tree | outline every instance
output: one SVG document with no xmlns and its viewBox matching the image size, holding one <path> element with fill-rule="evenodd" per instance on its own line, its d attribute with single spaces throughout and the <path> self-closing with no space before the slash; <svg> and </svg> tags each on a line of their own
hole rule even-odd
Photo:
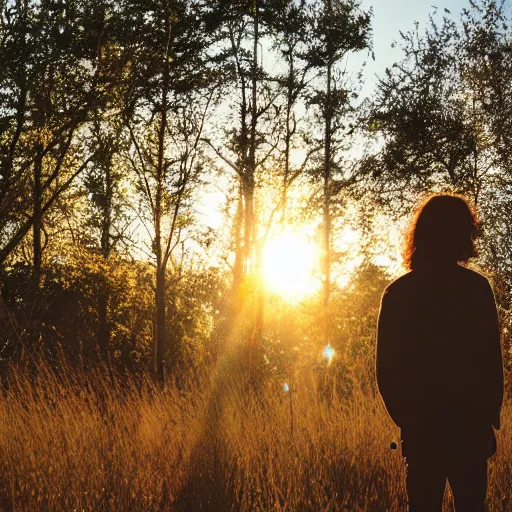
<svg viewBox="0 0 512 512">
<path fill-rule="evenodd" d="M 420 191 L 444 188 L 471 195 L 475 204 L 479 203 L 486 182 L 492 173 L 506 161 L 508 151 L 503 143 L 508 123 L 505 119 L 507 110 L 504 92 L 508 86 L 509 44 L 503 31 L 506 26 L 503 10 L 496 2 L 484 0 L 478 3 L 472 2 L 471 8 L 463 11 L 460 26 L 445 15 L 439 23 L 433 15 L 425 34 L 421 35 L 417 24 L 413 31 L 401 35 L 404 59 L 392 67 L 380 81 L 369 119 L 370 130 L 382 136 L 385 143 L 372 171 L 376 177 L 390 185 L 392 192 L 398 186 L 410 191 Z"/>
<path fill-rule="evenodd" d="M 468 175 L 471 155 L 476 142 L 475 134 L 467 117 L 468 103 L 460 82 L 456 79 L 458 63 L 453 52 L 458 37 L 456 25 L 445 16 L 440 28 L 431 16 L 430 28 L 423 38 L 419 33 L 418 24 L 413 32 L 402 34 L 405 58 L 403 62 L 394 65 L 392 70 L 386 70 L 386 76 L 379 81 L 374 113 L 372 117 L 373 127 L 380 133 L 385 134 L 386 143 L 377 165 L 382 169 L 376 171 L 377 175 L 387 176 L 389 184 L 395 184 L 394 176 L 403 180 L 407 190 L 423 190 L 431 188 L 441 181 L 449 182 L 454 188 L 462 191 L 463 187 L 471 188 Z"/>
<path fill-rule="evenodd" d="M 93 245 L 89 248 L 98 251 L 108 268 L 108 261 L 113 252 L 119 251 L 120 242 L 126 242 L 126 232 L 130 225 L 125 186 L 127 170 L 121 158 L 123 152 L 127 150 L 127 137 L 119 115 L 107 122 L 102 121 L 100 116 L 93 120 L 91 132 L 95 156 L 91 163 L 91 168 L 84 177 L 84 188 L 89 198 L 89 213 L 86 228 L 91 231 Z M 108 357 L 111 333 L 111 325 L 108 312 L 109 296 L 109 287 L 100 282 L 98 308 L 98 324 L 97 345 L 98 353 L 104 360 Z"/>
<path fill-rule="evenodd" d="M 405 58 L 390 69 L 380 81 L 368 118 L 369 131 L 381 138 L 382 148 L 368 163 L 366 171 L 374 178 L 388 203 L 395 204 L 400 197 L 404 198 L 408 207 L 418 194 L 428 191 L 450 191 L 469 195 L 479 212 L 483 236 L 480 240 L 480 263 L 494 275 L 498 301 L 504 319 L 510 317 L 512 270 L 510 263 L 511 234 L 507 224 L 511 206 L 510 139 L 512 135 L 510 119 L 512 90 L 512 60 L 510 22 L 506 15 L 503 2 L 482 0 L 470 2 L 470 7 L 463 10 L 458 24 L 445 15 L 440 20 L 433 14 L 423 35 L 418 27 L 400 37 Z"/>
<path fill-rule="evenodd" d="M 40 279 L 44 231 L 43 220 L 45 215 L 90 163 L 92 155 L 82 143 L 81 132 L 89 121 L 91 112 L 102 100 L 98 81 L 97 48 L 101 34 L 94 22 L 96 18 L 82 5 L 64 1 L 56 2 L 7 2 L 2 4 L 2 44 L 0 48 L 0 64 L 3 70 L 0 87 L 2 102 L 0 112 L 2 147 L 0 162 L 2 178 L 0 188 L 0 224 L 2 228 L 2 246 L 0 250 L 0 264 L 4 264 L 7 259 L 31 231 L 34 275 L 37 287 Z"/>
<path fill-rule="evenodd" d="M 235 256 L 233 290 L 238 290 L 245 276 L 249 274 L 258 267 L 260 250 L 257 233 L 258 220 L 257 215 L 258 183 L 267 163 L 273 156 L 279 143 L 279 134 L 274 133 L 272 122 L 274 110 L 279 108 L 277 101 L 280 92 L 272 84 L 273 79 L 262 56 L 265 39 L 271 32 L 271 27 L 277 15 L 282 16 L 281 9 L 287 3 L 282 0 L 241 0 L 233 3 L 220 0 L 215 3 L 216 12 L 221 22 L 221 37 L 225 46 L 223 56 L 231 67 L 230 85 L 236 93 L 235 99 L 229 106 L 231 110 L 230 120 L 234 121 L 230 127 L 222 130 L 224 138 L 224 149 L 219 148 L 223 140 L 206 140 L 218 158 L 234 172 L 238 178 L 240 191 L 236 219 L 239 223 L 235 228 Z"/>
<path fill-rule="evenodd" d="M 167 0 L 163 2 L 142 2 L 125 4 L 125 17 L 131 22 L 130 33 L 126 34 L 131 54 L 131 88 L 125 111 L 125 122 L 130 135 L 131 147 L 129 158 L 140 194 L 150 214 L 141 218 L 151 239 L 151 251 L 155 260 L 155 376 L 160 383 L 164 382 L 166 362 L 174 364 L 177 357 L 177 347 L 167 347 L 166 322 L 166 274 L 174 249 L 178 246 L 191 219 L 190 191 L 197 183 L 200 166 L 198 160 L 202 133 L 217 87 L 216 74 L 208 66 L 215 25 L 211 24 L 206 5 L 183 0 Z"/>
<path fill-rule="evenodd" d="M 332 283 L 331 268 L 333 259 L 332 252 L 332 196 L 344 186 L 342 175 L 343 164 L 339 161 L 341 151 L 339 146 L 340 138 L 342 145 L 347 132 L 345 125 L 347 115 L 352 109 L 351 101 L 354 95 L 341 65 L 350 53 L 367 49 L 370 45 L 370 26 L 371 12 L 360 11 L 360 4 L 354 0 L 324 0 L 314 5 L 316 15 L 314 23 L 314 35 L 306 58 L 310 66 L 318 71 L 318 81 L 310 94 L 309 103 L 317 107 L 322 126 L 324 155 L 319 176 L 322 182 L 323 249 L 324 255 L 324 308 L 327 312 Z M 328 330 L 328 319 L 325 323 L 326 339 Z M 334 180 L 334 174 L 338 175 L 338 184 Z"/>
<path fill-rule="evenodd" d="M 284 113 L 283 126 L 279 128 L 284 132 L 283 137 L 284 146 L 281 150 L 282 184 L 282 193 L 278 204 L 280 211 L 280 223 L 283 227 L 286 221 L 289 190 L 294 181 L 303 174 L 311 156 L 322 148 L 314 144 L 308 150 L 301 164 L 294 168 L 291 161 L 291 156 L 300 133 L 300 123 L 305 119 L 297 114 L 297 107 L 304 98 L 311 75 L 311 66 L 305 59 L 307 44 L 314 38 L 312 22 L 313 16 L 304 0 L 299 3 L 293 0 L 287 0 L 277 12 L 273 13 L 269 20 L 269 25 L 274 41 L 274 46 L 285 63 L 285 72 L 276 78 L 284 98 Z"/>
</svg>

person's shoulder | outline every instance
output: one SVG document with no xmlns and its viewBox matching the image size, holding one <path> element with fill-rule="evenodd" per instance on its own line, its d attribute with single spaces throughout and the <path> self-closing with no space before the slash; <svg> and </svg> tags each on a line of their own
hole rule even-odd
<svg viewBox="0 0 512 512">
<path fill-rule="evenodd" d="M 410 271 L 398 277 L 388 284 L 384 290 L 383 296 L 393 296 L 398 295 L 407 290 L 413 284 L 414 280 L 414 272 Z"/>
<path fill-rule="evenodd" d="M 485 288 L 483 289 L 491 288 L 491 285 L 487 277 L 480 273 L 474 270 L 458 265 L 458 271 L 461 276 L 467 283 L 472 285 L 476 287 Z"/>
</svg>

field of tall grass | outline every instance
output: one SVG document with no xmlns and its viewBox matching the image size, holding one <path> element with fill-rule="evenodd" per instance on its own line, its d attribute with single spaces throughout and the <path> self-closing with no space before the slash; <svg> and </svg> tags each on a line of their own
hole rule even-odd
<svg viewBox="0 0 512 512">
<path fill-rule="evenodd" d="M 0 399 L 0 509 L 7 511 L 197 511 L 405 511 L 404 464 L 399 452 L 389 449 L 390 441 L 397 440 L 398 434 L 374 391 L 356 385 L 345 399 L 325 400 L 310 378 L 302 377 L 287 394 L 279 382 L 269 383 L 255 393 L 240 373 L 218 370 L 200 381 L 191 379 L 189 385 L 156 390 L 149 382 L 118 385 L 101 373 L 75 373 L 57 378 L 50 370 L 43 370 L 29 380 L 24 372 L 11 375 L 9 391 Z M 501 431 L 497 433 L 499 450 L 489 463 L 489 511 L 512 511 L 512 408 L 505 406 Z M 445 511 L 453 509 L 448 491 L 445 495 Z"/>
</svg>

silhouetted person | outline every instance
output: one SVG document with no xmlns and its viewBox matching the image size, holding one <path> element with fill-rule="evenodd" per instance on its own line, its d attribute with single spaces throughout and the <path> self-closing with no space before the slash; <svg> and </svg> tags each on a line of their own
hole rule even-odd
<svg viewBox="0 0 512 512">
<path fill-rule="evenodd" d="M 410 271 L 390 284 L 383 293 L 378 323 L 376 368 L 378 386 L 388 412 L 401 431 L 402 451 L 407 463 L 406 483 L 410 512 L 426 511 L 430 512 L 441 511 L 446 479 L 450 482 L 457 512 L 484 511 L 487 486 L 487 459 L 497 450 L 493 427 L 500 429 L 500 412 L 503 396 L 503 370 L 497 313 L 492 289 L 485 277 L 458 264 L 466 261 L 475 254 L 474 239 L 477 226 L 475 216 L 461 197 L 448 195 L 434 195 L 420 208 L 409 230 L 405 253 L 405 262 Z"/>
</svg>

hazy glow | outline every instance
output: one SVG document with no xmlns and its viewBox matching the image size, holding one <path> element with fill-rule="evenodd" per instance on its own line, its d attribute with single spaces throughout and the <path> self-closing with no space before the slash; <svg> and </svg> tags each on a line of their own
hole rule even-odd
<svg viewBox="0 0 512 512">
<path fill-rule="evenodd" d="M 301 147 L 297 147 L 299 148 L 293 148 L 290 154 L 290 163 L 293 168 L 299 168 L 303 163 L 306 157 L 307 153 L 306 149 Z"/>
<path fill-rule="evenodd" d="M 344 250 L 355 244 L 359 241 L 361 236 L 359 232 L 355 230 L 350 228 L 345 228 L 341 234 L 335 242 Z"/>
<path fill-rule="evenodd" d="M 290 389 L 288 383 L 284 383 L 283 388 L 284 392 L 289 392 Z"/>
<path fill-rule="evenodd" d="M 374 260 L 376 265 L 384 267 L 391 267 L 394 263 L 390 256 L 386 254 L 380 254 L 375 256 Z"/>
<path fill-rule="evenodd" d="M 318 249 L 305 233 L 295 231 L 286 233 L 268 242 L 264 250 L 263 259 L 263 275 L 266 286 L 272 291 L 290 300 L 299 300 L 305 296 L 313 293 L 321 287 L 321 281 L 314 275 L 319 266 L 320 254 Z"/>
</svg>

